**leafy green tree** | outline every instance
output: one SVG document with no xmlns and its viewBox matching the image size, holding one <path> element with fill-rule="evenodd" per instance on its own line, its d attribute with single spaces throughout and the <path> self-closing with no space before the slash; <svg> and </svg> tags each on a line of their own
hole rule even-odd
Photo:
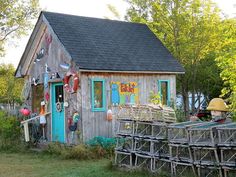
<svg viewBox="0 0 236 177">
<path fill-rule="evenodd" d="M 219 76 L 219 72 L 214 72 L 216 65 L 212 66 L 212 61 L 214 64 L 214 55 L 209 55 L 209 53 L 214 53 L 215 48 L 217 47 L 220 34 L 219 25 L 221 21 L 218 8 L 209 0 L 132 0 L 127 0 L 131 7 L 128 9 L 126 18 L 128 21 L 146 23 L 149 27 L 179 61 L 184 66 L 186 73 L 177 77 L 178 85 L 179 85 L 178 90 L 183 96 L 184 106 L 184 110 L 187 116 L 189 111 L 188 104 L 189 106 L 188 97 L 190 91 L 192 94 L 192 99 L 195 100 L 195 93 L 202 92 L 202 85 L 206 80 L 206 75 L 210 80 L 213 76 L 213 80 L 218 80 Z M 203 67 L 208 67 L 208 70 L 204 70 L 205 75 L 202 75 Z M 211 91 L 212 86 L 208 86 L 209 89 L 204 92 Z M 203 77 L 198 77 L 200 73 Z M 194 109 L 194 100 L 192 106 Z M 207 66 L 203 66 L 203 64 L 207 64 Z M 217 81 L 214 82 L 217 84 Z"/>
<path fill-rule="evenodd" d="M 0 52 L 0 56 L 4 56 L 4 45 L 9 38 L 12 38 L 19 37 L 26 34 L 27 31 L 32 28 L 31 24 L 32 20 L 36 18 L 38 14 L 39 10 L 39 5 L 38 0 L 0 0 Z"/>
<path fill-rule="evenodd" d="M 227 19 L 222 22 L 221 29 L 222 31 L 221 40 L 219 40 L 218 56 L 216 60 L 218 64 L 218 66 L 222 69 L 221 74 L 221 78 L 223 79 L 224 83 L 224 87 L 222 90 L 222 96 L 225 97 L 230 104 L 230 108 L 234 113 L 235 119 L 236 117 L 236 19 Z"/>
<path fill-rule="evenodd" d="M 0 67 L 0 102 L 3 103 L 9 104 L 10 106 L 14 107 L 15 103 L 21 103 L 21 95 L 23 84 L 23 79 L 19 79 L 14 77 L 15 69 L 13 65 L 9 64 L 10 65 L 1 64 Z"/>
</svg>

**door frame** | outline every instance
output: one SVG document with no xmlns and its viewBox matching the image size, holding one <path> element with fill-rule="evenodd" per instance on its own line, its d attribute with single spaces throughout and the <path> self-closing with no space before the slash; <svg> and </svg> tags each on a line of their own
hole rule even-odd
<svg viewBox="0 0 236 177">
<path fill-rule="evenodd" d="M 53 105 L 52 101 L 53 103 L 52 96 L 52 91 L 53 87 L 55 88 L 54 86 L 58 85 L 62 85 L 63 87 L 63 98 L 65 99 L 64 85 L 63 82 L 50 82 L 50 102 L 51 118 L 51 140 L 53 143 L 53 135 L 52 122 L 53 118 L 52 103 Z M 65 122 L 66 124 L 65 117 L 65 109 L 63 108 L 64 109 L 64 113 L 63 117 L 64 121 L 64 142 L 62 143 L 66 143 L 66 127 Z M 64 101 L 62 106 L 64 107 Z"/>
</svg>

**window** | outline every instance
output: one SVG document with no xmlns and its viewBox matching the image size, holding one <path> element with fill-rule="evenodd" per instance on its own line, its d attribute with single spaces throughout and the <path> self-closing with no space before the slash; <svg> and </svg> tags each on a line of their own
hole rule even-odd
<svg viewBox="0 0 236 177">
<path fill-rule="evenodd" d="M 163 105 L 167 105 L 170 106 L 170 91 L 169 80 L 159 80 L 158 83 L 158 91 L 160 94 L 161 98 L 161 102 Z"/>
<path fill-rule="evenodd" d="M 92 85 L 91 83 L 92 87 L 92 111 L 105 111 L 105 110 L 106 104 L 105 106 L 106 101 L 105 88 L 105 80 L 103 79 L 92 79 Z"/>
<path fill-rule="evenodd" d="M 34 86 L 36 85 L 32 85 L 32 112 L 34 113 L 38 113 L 40 112 L 41 102 L 43 99 L 44 101 L 44 86 L 41 84 L 37 84 L 39 85 Z"/>
</svg>

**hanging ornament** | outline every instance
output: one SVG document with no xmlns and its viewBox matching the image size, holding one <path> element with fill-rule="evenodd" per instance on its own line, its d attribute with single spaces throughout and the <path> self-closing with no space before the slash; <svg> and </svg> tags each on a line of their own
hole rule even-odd
<svg viewBox="0 0 236 177">
<path fill-rule="evenodd" d="M 61 112 L 62 110 L 62 106 L 61 102 L 58 101 L 56 104 L 56 110 L 57 112 Z"/>
<path fill-rule="evenodd" d="M 64 62 L 65 63 L 60 64 L 60 67 L 66 70 L 67 70 L 71 67 L 70 66 L 68 63 Z"/>
<path fill-rule="evenodd" d="M 45 98 L 48 103 L 50 96 L 48 92 L 47 92 L 46 91 Z"/>
<path fill-rule="evenodd" d="M 73 122 L 76 123 L 77 123 L 80 118 L 79 114 L 77 113 L 79 112 L 75 112 L 73 116 Z"/>
</svg>

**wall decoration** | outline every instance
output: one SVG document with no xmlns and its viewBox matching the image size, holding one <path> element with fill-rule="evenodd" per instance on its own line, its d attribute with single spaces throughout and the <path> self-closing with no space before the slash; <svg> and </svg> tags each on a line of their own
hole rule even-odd
<svg viewBox="0 0 236 177">
<path fill-rule="evenodd" d="M 60 67 L 66 70 L 67 70 L 71 67 L 70 66 L 68 63 L 64 62 L 65 63 L 60 64 Z"/>
<path fill-rule="evenodd" d="M 52 37 L 51 34 L 47 34 L 45 35 L 46 47 L 46 52 L 47 56 L 49 52 L 49 48 L 52 41 Z"/>
<path fill-rule="evenodd" d="M 39 76 L 36 78 L 33 77 L 32 80 L 33 83 L 36 87 L 39 81 Z"/>
<path fill-rule="evenodd" d="M 112 104 L 117 105 L 120 103 L 119 89 L 119 85 L 115 83 L 114 82 L 111 86 L 112 94 L 111 99 L 112 97 Z"/>
<path fill-rule="evenodd" d="M 61 112 L 62 110 L 62 103 L 58 101 L 56 104 L 56 110 L 57 112 Z"/>
<path fill-rule="evenodd" d="M 138 90 L 138 86 L 137 82 L 111 82 L 111 101 L 113 105 L 133 104 L 137 104 L 139 103 Z"/>
</svg>

